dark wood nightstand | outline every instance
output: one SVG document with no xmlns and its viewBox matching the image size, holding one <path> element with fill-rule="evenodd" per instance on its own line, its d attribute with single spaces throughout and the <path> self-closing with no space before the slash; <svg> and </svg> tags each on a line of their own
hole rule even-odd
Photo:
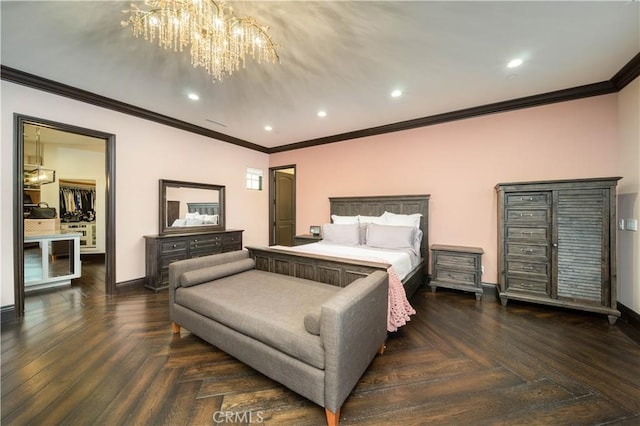
<svg viewBox="0 0 640 426">
<path fill-rule="evenodd" d="M 442 287 L 467 291 L 475 293 L 476 300 L 481 300 L 483 292 L 481 281 L 482 271 L 482 263 L 481 258 L 483 253 L 483 249 L 475 247 L 452 246 L 442 245 L 431 245 L 432 257 L 432 279 L 429 284 L 434 293 L 437 287 Z"/>
<path fill-rule="evenodd" d="M 300 234 L 302 235 L 298 235 L 294 236 L 293 240 L 294 246 L 296 246 L 308 244 L 318 242 L 322 240 L 322 238 L 320 235 L 304 234 Z"/>
</svg>

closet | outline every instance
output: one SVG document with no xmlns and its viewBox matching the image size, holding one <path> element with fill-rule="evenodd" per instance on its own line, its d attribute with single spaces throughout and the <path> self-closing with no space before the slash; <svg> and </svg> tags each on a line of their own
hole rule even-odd
<svg viewBox="0 0 640 426">
<path fill-rule="evenodd" d="M 75 180 L 59 179 L 59 215 L 61 223 L 61 232 L 65 233 L 72 232 L 78 232 L 82 234 L 80 238 L 80 249 L 81 253 L 94 251 L 97 247 L 96 216 L 96 180 Z"/>
<path fill-rule="evenodd" d="M 616 291 L 616 188 L 619 177 L 510 183 L 501 183 L 496 186 L 498 197 L 498 267 L 499 295 L 503 305 L 510 299 L 558 306 L 606 314 L 613 325 L 621 313 L 617 310 Z"/>
</svg>

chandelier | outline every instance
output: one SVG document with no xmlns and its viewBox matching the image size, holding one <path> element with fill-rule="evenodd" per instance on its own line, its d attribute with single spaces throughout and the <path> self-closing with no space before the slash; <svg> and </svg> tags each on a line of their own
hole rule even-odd
<svg viewBox="0 0 640 426">
<path fill-rule="evenodd" d="M 145 40 L 152 42 L 158 41 L 159 46 L 181 52 L 188 46 L 191 57 L 191 64 L 195 67 L 203 67 L 212 77 L 213 81 L 222 81 L 225 76 L 230 76 L 241 68 L 245 68 L 247 55 L 259 62 L 279 62 L 279 57 L 276 51 L 276 45 L 267 32 L 268 27 L 259 25 L 253 17 L 236 18 L 231 7 L 225 5 L 224 0 L 144 0 L 148 10 L 142 10 L 135 4 L 131 3 L 131 9 L 122 11 L 130 14 L 129 18 L 121 23 L 124 27 L 130 25 L 135 37 L 143 36 Z"/>
</svg>

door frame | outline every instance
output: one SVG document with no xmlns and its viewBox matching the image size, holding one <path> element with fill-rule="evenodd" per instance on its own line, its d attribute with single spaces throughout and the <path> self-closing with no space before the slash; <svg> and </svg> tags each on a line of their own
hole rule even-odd
<svg viewBox="0 0 640 426">
<path fill-rule="evenodd" d="M 24 168 L 24 136 L 23 129 L 25 124 L 30 124 L 70 133 L 74 133 L 105 140 L 105 179 L 106 183 L 105 196 L 105 293 L 111 295 L 116 294 L 115 269 L 115 248 L 116 244 L 115 217 L 115 135 L 96 130 L 89 129 L 45 119 L 14 113 L 14 168 L 13 203 L 14 207 L 13 216 L 14 278 L 14 298 L 15 314 L 17 318 L 24 316 L 25 291 L 24 286 L 24 240 L 23 201 L 24 184 L 23 180 Z"/>
<path fill-rule="evenodd" d="M 293 223 L 294 231 L 296 228 L 296 206 L 297 176 L 296 165 L 292 164 L 293 165 L 278 166 L 269 168 L 269 241 L 269 245 L 275 244 L 275 216 L 277 196 L 275 188 L 275 177 L 277 171 L 285 169 L 294 169 L 293 180 L 294 187 L 293 190 L 293 198 L 292 202 L 293 208 Z"/>
</svg>

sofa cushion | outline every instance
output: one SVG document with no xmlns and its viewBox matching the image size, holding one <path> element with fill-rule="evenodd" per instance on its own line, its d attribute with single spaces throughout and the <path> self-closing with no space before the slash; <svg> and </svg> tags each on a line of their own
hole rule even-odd
<svg viewBox="0 0 640 426">
<path fill-rule="evenodd" d="M 188 271 L 181 274 L 179 278 L 180 285 L 183 287 L 188 287 L 208 282 L 231 275 L 249 270 L 255 268 L 255 261 L 251 257 L 246 259 L 238 260 L 231 262 L 199 269 Z"/>
<path fill-rule="evenodd" d="M 324 350 L 319 336 L 308 333 L 304 325 L 304 317 L 308 312 L 317 309 L 339 291 L 339 287 L 283 275 L 253 269 L 196 286 L 177 289 L 175 302 L 277 349 L 291 356 L 320 369 L 324 369 Z"/>
<path fill-rule="evenodd" d="M 317 308 L 306 314 L 304 318 L 304 324 L 306 331 L 312 334 L 320 336 L 320 323 L 321 309 Z"/>
</svg>

